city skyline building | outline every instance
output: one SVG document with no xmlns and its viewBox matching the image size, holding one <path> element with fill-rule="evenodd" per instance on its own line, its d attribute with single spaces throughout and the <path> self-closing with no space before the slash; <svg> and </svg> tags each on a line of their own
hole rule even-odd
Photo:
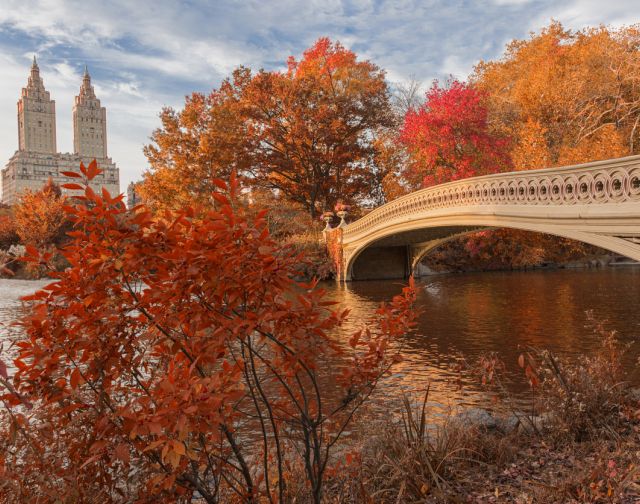
<svg viewBox="0 0 640 504">
<path fill-rule="evenodd" d="M 119 169 L 108 155 L 107 144 L 107 126 L 106 109 L 97 98 L 86 66 L 79 92 L 72 107 L 74 153 L 57 153 L 56 120 L 56 104 L 44 86 L 35 55 L 26 87 L 22 88 L 21 95 L 17 103 L 18 139 L 18 149 L 10 159 L 1 173 L 1 202 L 9 205 L 14 204 L 25 190 L 39 190 L 50 178 L 59 185 L 72 181 L 61 172 L 78 170 L 81 162 L 86 165 L 95 159 L 103 173 L 92 181 L 92 187 L 97 191 L 104 187 L 113 195 L 120 194 L 119 177 Z M 63 193 L 69 195 L 77 194 L 78 191 L 62 188 Z"/>
</svg>

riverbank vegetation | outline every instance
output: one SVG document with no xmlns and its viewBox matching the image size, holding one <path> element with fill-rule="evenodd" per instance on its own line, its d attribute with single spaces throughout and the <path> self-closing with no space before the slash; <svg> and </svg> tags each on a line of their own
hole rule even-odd
<svg viewBox="0 0 640 504">
<path fill-rule="evenodd" d="M 61 273 L 49 268 L 57 281 L 29 298 L 35 305 L 21 324 L 25 336 L 16 342 L 18 354 L 11 368 L 1 360 L 0 495 L 5 502 L 239 502 L 355 503 L 382 502 L 593 502 L 633 502 L 640 494 L 637 454 L 640 450 L 640 400 L 620 362 L 627 349 L 605 325 L 589 318 L 602 346 L 592 357 L 560 358 L 540 349 L 524 348 L 518 363 L 503 363 L 494 355 L 486 355 L 474 368 L 478 378 L 497 398 L 502 411 L 469 410 L 434 421 L 427 406 L 428 392 L 422 401 L 404 398 L 401 415 L 359 425 L 358 411 L 399 359 L 396 341 L 412 330 L 415 289 L 412 283 L 387 305 L 382 305 L 348 341 L 337 340 L 335 331 L 349 314 L 334 310 L 317 286 L 294 283 L 300 261 L 296 251 L 271 239 L 264 214 L 250 215 L 242 203 L 236 179 L 217 181 L 217 210 L 193 207 L 156 218 L 142 207 L 128 213 L 117 196 L 97 195 L 87 186 L 84 197 L 63 209 L 75 227 L 64 253 L 70 267 Z M 513 409 L 502 374 L 507 365 L 519 365 L 530 385 L 531 408 Z M 29 261 L 47 268 L 52 256 L 29 247 Z M 99 171 L 94 163 L 79 174 L 86 182 Z M 326 370 L 322 364 L 329 359 L 343 364 Z"/>
<path fill-rule="evenodd" d="M 494 356 L 482 359 L 479 368 L 486 384 L 495 391 L 500 400 L 491 406 L 493 412 L 475 409 L 445 417 L 431 416 L 428 405 L 428 390 L 423 398 L 404 396 L 401 419 L 384 419 L 367 431 L 348 467 L 329 484 L 333 502 L 350 503 L 442 502 L 575 503 L 632 503 L 640 500 L 640 468 L 637 463 L 640 450 L 640 390 L 631 386 L 635 377 L 624 374 L 622 360 L 628 346 L 619 342 L 614 332 L 588 314 L 587 321 L 601 341 L 600 349 L 592 357 L 560 358 L 547 351 L 529 349 L 522 354 L 518 364 L 526 375 L 532 391 L 531 410 L 514 411 L 503 383 L 501 370 L 510 364 L 497 361 Z M 432 418 L 440 418 L 435 425 Z"/>
</svg>

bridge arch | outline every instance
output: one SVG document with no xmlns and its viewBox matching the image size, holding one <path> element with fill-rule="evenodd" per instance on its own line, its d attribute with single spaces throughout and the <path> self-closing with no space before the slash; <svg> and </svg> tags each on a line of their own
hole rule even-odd
<svg viewBox="0 0 640 504">
<path fill-rule="evenodd" d="M 342 230 L 344 280 L 406 276 L 416 264 L 418 256 L 454 237 L 487 228 L 508 228 L 550 234 L 591 244 L 636 260 L 640 260 L 640 155 L 569 167 L 500 174 L 463 180 L 415 192 L 380 207 Z M 368 272 L 362 261 L 369 264 Z M 398 265 L 404 261 L 404 270 Z"/>
</svg>

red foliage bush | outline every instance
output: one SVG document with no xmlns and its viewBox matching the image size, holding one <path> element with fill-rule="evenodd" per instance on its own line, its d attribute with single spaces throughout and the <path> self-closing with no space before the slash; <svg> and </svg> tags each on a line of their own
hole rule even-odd
<svg viewBox="0 0 640 504">
<path fill-rule="evenodd" d="M 17 345 L 19 352 L 12 381 L 5 368 L 0 369 L 7 392 L 1 398 L 9 407 L 0 424 L 0 494 L 22 502 L 96 501 L 189 502 L 197 495 L 207 502 L 283 502 L 293 464 L 304 467 L 307 492 L 319 503 L 332 449 L 360 405 L 397 358 L 392 342 L 411 328 L 414 287 L 408 287 L 388 306 L 381 306 L 366 329 L 353 335 L 347 345 L 333 335 L 348 313 L 334 311 L 314 284 L 302 285 L 292 281 L 299 258 L 269 237 L 263 213 L 254 220 L 245 217 L 236 202 L 237 185 L 233 177 L 230 185 L 215 181 L 223 193 L 212 194 L 219 204 L 218 211 L 190 208 L 155 219 L 143 209 L 133 213 L 125 211 L 121 196 L 97 195 L 88 186 L 79 205 L 64 207 L 75 226 L 64 252 L 71 268 L 53 274 L 58 280 L 29 298 L 35 303 L 32 312 L 22 323 L 26 335 Z M 330 374 L 329 385 L 323 385 L 318 370 L 326 356 L 345 365 Z M 328 400 L 323 391 L 332 384 L 342 391 L 337 401 Z M 94 163 L 81 170 L 85 183 L 100 172 Z M 29 248 L 29 260 L 45 264 L 50 257 Z"/>
</svg>

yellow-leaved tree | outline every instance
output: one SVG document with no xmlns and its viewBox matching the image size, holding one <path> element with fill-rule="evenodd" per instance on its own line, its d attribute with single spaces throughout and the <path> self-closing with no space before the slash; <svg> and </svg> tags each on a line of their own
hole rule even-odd
<svg viewBox="0 0 640 504">
<path fill-rule="evenodd" d="M 638 138 L 640 130 L 640 28 L 636 26 L 615 29 L 602 26 L 578 31 L 566 30 L 559 22 L 554 22 L 527 40 L 517 40 L 509 44 L 503 57 L 497 61 L 481 62 L 475 68 L 472 81 L 487 93 L 492 123 L 514 140 L 512 154 L 515 166 L 519 169 L 531 169 L 566 164 L 581 163 L 633 154 L 640 152 Z"/>
</svg>

